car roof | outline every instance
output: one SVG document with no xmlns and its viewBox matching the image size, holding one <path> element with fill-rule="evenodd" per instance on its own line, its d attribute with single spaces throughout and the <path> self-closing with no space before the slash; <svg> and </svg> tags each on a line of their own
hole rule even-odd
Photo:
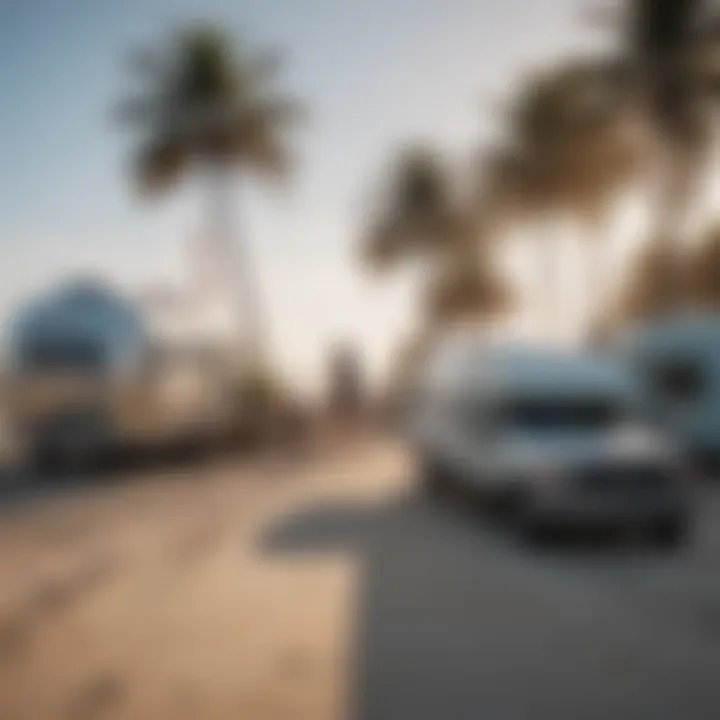
<svg viewBox="0 0 720 720">
<path fill-rule="evenodd" d="M 632 394 L 635 390 L 631 377 L 622 363 L 613 358 L 597 353 L 556 350 L 540 347 L 513 345 L 491 347 L 484 343 L 475 344 L 465 343 L 462 347 L 456 346 L 450 360 L 441 371 L 451 384 L 493 394 L 514 394 L 571 395 L 581 393 L 624 395 Z"/>
<path fill-rule="evenodd" d="M 674 355 L 680 352 L 694 352 L 720 354 L 720 315 L 708 313 L 676 316 L 647 323 L 630 331 L 620 343 L 620 349 L 631 354 Z"/>
</svg>

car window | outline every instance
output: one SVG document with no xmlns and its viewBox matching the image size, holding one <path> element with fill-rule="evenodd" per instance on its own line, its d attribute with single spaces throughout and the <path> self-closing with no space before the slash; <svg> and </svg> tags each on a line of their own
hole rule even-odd
<svg viewBox="0 0 720 720">
<path fill-rule="evenodd" d="M 498 420 L 508 427 L 523 431 L 539 432 L 550 431 L 600 431 L 612 428 L 624 421 L 628 415 L 627 409 L 619 402 L 606 399 L 588 398 L 559 399 L 555 398 L 512 399 L 500 408 Z"/>
<path fill-rule="evenodd" d="M 706 389 L 707 379 L 702 368 L 698 363 L 688 359 L 675 359 L 658 363 L 651 368 L 650 381 L 654 393 L 662 402 L 679 403 L 691 402 L 702 396 Z"/>
</svg>

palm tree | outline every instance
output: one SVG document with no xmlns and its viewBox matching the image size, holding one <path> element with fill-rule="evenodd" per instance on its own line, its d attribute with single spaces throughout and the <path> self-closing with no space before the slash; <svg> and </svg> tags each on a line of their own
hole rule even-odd
<svg viewBox="0 0 720 720">
<path fill-rule="evenodd" d="M 245 248 L 234 244 L 232 216 L 234 209 L 230 193 L 235 169 L 255 173 L 276 181 L 287 177 L 291 164 L 287 133 L 298 119 L 301 109 L 297 101 L 276 91 L 276 78 L 281 65 L 277 52 L 242 53 L 223 30 L 208 26 L 193 26 L 171 37 L 166 44 L 137 51 L 132 57 L 132 69 L 143 83 L 144 87 L 120 105 L 120 119 L 140 133 L 140 142 L 132 164 L 137 185 L 143 192 L 152 194 L 172 188 L 193 169 L 199 171 L 208 187 L 211 251 L 218 255 L 221 267 L 234 269 L 238 274 L 236 290 L 241 293 L 242 306 L 252 352 L 262 356 L 265 350 L 261 337 L 264 327 L 256 283 Z"/>
<path fill-rule="evenodd" d="M 455 194 L 450 175 L 438 153 L 421 145 L 414 145 L 404 150 L 395 161 L 389 187 L 383 189 L 384 204 L 370 230 L 363 239 L 361 249 L 365 261 L 375 270 L 389 270 L 404 262 L 417 261 L 428 275 L 424 301 L 425 314 L 431 333 L 457 319 L 471 317 L 487 319 L 507 310 L 510 303 L 509 290 L 491 268 L 491 238 L 489 233 L 481 231 L 469 212 L 464 209 Z"/>
<path fill-rule="evenodd" d="M 559 66 L 545 79 L 551 90 L 549 102 L 556 106 L 554 120 L 551 112 L 547 122 L 555 125 L 558 182 L 556 198 L 561 210 L 579 223 L 585 245 L 584 282 L 589 314 L 586 320 L 586 333 L 593 337 L 597 323 L 602 321 L 607 293 L 610 245 L 607 233 L 607 221 L 619 198 L 640 175 L 647 163 L 647 153 L 634 118 L 627 105 L 619 101 L 616 83 L 617 66 L 601 57 L 570 58 Z"/>
<path fill-rule="evenodd" d="M 512 297 L 509 287 L 496 273 L 492 261 L 494 235 L 488 223 L 481 227 L 454 194 L 450 174 L 438 153 L 422 145 L 405 148 L 394 161 L 388 185 L 380 189 L 384 201 L 361 244 L 361 253 L 366 264 L 376 272 L 388 271 L 408 263 L 420 264 L 425 272 L 425 284 L 421 297 L 424 325 L 401 350 L 392 372 L 391 385 L 400 395 L 411 386 L 426 357 L 449 326 L 459 321 L 490 320 L 511 309 Z"/>
<path fill-rule="evenodd" d="M 655 161 L 653 176 L 656 186 L 651 239 L 668 260 L 662 264 L 667 274 L 663 303 L 666 309 L 672 309 L 682 296 L 680 259 L 678 243 L 683 244 L 687 219 L 704 161 L 704 152 L 708 146 L 714 115 L 712 107 L 719 97 L 720 85 L 720 13 L 703 0 L 629 0 L 620 16 L 621 22 L 618 85 L 622 92 L 623 102 L 635 109 L 643 120 L 653 145 Z"/>
<path fill-rule="evenodd" d="M 559 216 L 579 219 L 589 228 L 586 288 L 592 298 L 598 297 L 605 280 L 602 221 L 615 200 L 617 191 L 631 181 L 640 166 L 639 148 L 621 105 L 616 100 L 616 67 L 600 58 L 569 58 L 547 70 L 528 77 L 512 100 L 507 114 L 509 142 L 485 159 L 478 205 L 483 214 L 488 207 L 497 214 L 499 206 L 510 221 L 550 229 L 551 235 L 537 237 L 538 264 L 550 322 L 555 320 L 555 256 L 548 246 L 554 237 L 553 228 Z"/>
<path fill-rule="evenodd" d="M 452 195 L 450 175 L 438 153 L 423 145 L 417 144 L 405 148 L 393 162 L 388 185 L 379 189 L 383 204 L 374 213 L 373 224 L 362 239 L 361 252 L 366 263 L 376 270 L 388 270 L 409 259 L 426 260 L 434 256 L 446 254 L 450 248 L 456 246 L 458 239 L 458 214 Z"/>
</svg>

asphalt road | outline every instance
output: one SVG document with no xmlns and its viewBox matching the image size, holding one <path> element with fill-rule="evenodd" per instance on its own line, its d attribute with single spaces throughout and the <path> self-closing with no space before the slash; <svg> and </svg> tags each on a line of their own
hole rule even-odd
<svg viewBox="0 0 720 720">
<path fill-rule="evenodd" d="M 227 462 L 66 487 L 61 493 L 34 492 L 0 510 L 0 720 L 123 718 L 279 719 L 438 720 L 713 719 L 720 718 L 720 487 L 701 488 L 699 520 L 693 540 L 680 553 L 664 554 L 633 541 L 560 546 L 532 552 L 503 530 L 462 509 L 429 503 L 412 490 L 410 465 L 401 452 L 385 443 L 368 440 L 349 450 L 306 462 Z"/>
</svg>

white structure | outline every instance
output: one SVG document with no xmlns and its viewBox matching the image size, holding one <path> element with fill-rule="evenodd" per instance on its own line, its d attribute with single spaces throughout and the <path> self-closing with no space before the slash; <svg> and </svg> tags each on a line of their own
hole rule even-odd
<svg viewBox="0 0 720 720">
<path fill-rule="evenodd" d="M 93 279 L 83 279 L 66 283 L 30 302 L 16 313 L 10 327 L 7 342 L 9 370 L 12 374 L 35 372 L 49 366 L 58 369 L 113 370 L 121 366 L 140 362 L 149 342 L 149 337 L 139 308 L 128 299 L 106 284 Z"/>
<path fill-rule="evenodd" d="M 136 304 L 108 285 L 94 279 L 67 282 L 21 308 L 9 330 L 6 404 L 11 421 L 36 459 L 86 456 L 123 448 L 213 439 L 228 426 L 231 410 L 230 375 L 226 360 L 216 347 L 200 342 L 195 334 L 163 333 Z"/>
</svg>

